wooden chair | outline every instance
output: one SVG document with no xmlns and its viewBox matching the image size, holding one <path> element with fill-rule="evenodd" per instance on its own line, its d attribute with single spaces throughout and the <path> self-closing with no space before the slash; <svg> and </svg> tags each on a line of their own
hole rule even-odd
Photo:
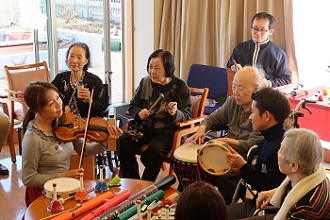
<svg viewBox="0 0 330 220">
<path fill-rule="evenodd" d="M 228 86 L 227 84 L 228 90 L 227 95 L 230 96 L 233 94 L 232 89 L 232 84 L 235 74 L 236 73 L 232 71 L 231 68 L 227 68 L 227 78 Z"/>
<path fill-rule="evenodd" d="M 10 142 L 13 141 L 8 134 L 7 139 L 7 143 L 10 148 L 10 152 L 11 158 L 13 162 L 16 162 L 16 156 L 15 152 L 14 143 Z M 10 117 L 9 114 L 9 110 L 8 105 L 4 100 L 0 100 L 0 106 L 3 110 L 4 113 L 9 117 Z M 8 96 L 2 96 L 2 94 L 0 98 L 3 99 L 1 98 L 5 98 Z M 1 135 L 3 135 L 2 133 Z"/>
<path fill-rule="evenodd" d="M 12 162 L 16 163 L 16 157 L 14 143 L 14 136 L 13 138 L 15 128 L 19 135 L 19 140 L 20 155 L 22 150 L 21 143 L 21 122 L 23 121 L 25 113 L 27 112 L 27 106 L 24 100 L 24 89 L 28 86 L 30 82 L 37 81 L 45 81 L 50 82 L 50 76 L 47 64 L 45 61 L 37 63 L 31 64 L 27 64 L 15 66 L 4 66 L 4 71 L 6 75 L 8 83 L 8 89 L 6 90 L 8 93 L 7 99 L 8 98 L 10 102 L 10 116 L 11 124 L 9 134 L 10 139 L 9 143 L 14 155 L 12 155 Z M 23 108 L 15 108 L 15 103 L 19 103 Z"/>
<path fill-rule="evenodd" d="M 189 87 L 191 95 L 192 114 L 192 118 L 188 120 L 181 122 L 176 123 L 178 130 L 175 132 L 172 146 L 172 150 L 168 153 L 167 158 L 163 161 L 169 163 L 170 163 L 169 174 L 173 174 L 173 170 L 171 160 L 173 154 L 176 149 L 180 147 L 182 138 L 186 137 L 186 136 L 194 133 L 198 130 L 200 122 L 205 118 L 204 114 L 205 104 L 208 94 L 209 90 L 208 88 L 195 88 Z M 129 130 L 130 127 L 135 123 L 133 119 L 128 119 L 125 124 L 125 129 Z M 141 153 L 147 149 L 148 145 L 147 143 L 141 147 Z M 162 169 L 164 170 L 166 166 L 163 164 Z"/>
</svg>

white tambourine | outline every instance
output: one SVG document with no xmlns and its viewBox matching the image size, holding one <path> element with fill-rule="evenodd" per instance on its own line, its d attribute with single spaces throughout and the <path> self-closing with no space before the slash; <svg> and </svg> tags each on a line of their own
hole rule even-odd
<svg viewBox="0 0 330 220">
<path fill-rule="evenodd" d="M 49 198 L 53 198 L 53 183 L 56 183 L 56 189 L 57 197 L 60 198 L 66 198 L 72 196 L 76 193 L 80 186 L 80 181 L 77 179 L 65 177 L 61 177 L 63 178 L 58 178 L 47 181 L 44 185 L 44 192 L 45 196 Z"/>
<path fill-rule="evenodd" d="M 198 163 L 203 170 L 209 174 L 219 176 L 225 174 L 230 171 L 230 166 L 227 164 L 226 159 L 226 155 L 229 150 L 228 149 L 229 145 L 227 143 L 217 140 L 210 140 L 205 143 L 202 148 L 198 150 L 197 155 L 197 159 Z"/>
</svg>

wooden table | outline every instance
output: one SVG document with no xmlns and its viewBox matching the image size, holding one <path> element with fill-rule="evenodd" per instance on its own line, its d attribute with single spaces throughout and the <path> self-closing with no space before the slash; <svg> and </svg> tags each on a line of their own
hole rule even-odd
<svg viewBox="0 0 330 220">
<path fill-rule="evenodd" d="M 27 209 L 25 213 L 25 220 L 30 220 L 41 219 L 56 213 L 47 213 L 47 208 L 52 200 L 45 196 L 41 196 L 33 202 Z M 145 189 L 154 183 L 150 181 L 141 180 L 135 179 L 121 179 L 121 186 L 110 187 L 110 191 L 112 191 L 115 195 L 125 190 L 129 190 L 132 196 Z M 68 210 L 75 207 L 77 203 L 74 199 L 70 199 L 65 202 L 64 206 L 64 210 Z M 95 180 L 84 180 L 84 187 L 87 189 L 94 187 L 97 181 Z M 163 200 L 170 195 L 177 191 L 171 187 L 165 190 L 165 195 L 163 198 Z M 97 195 L 94 191 L 89 193 L 90 199 L 95 198 Z M 73 219 L 80 219 L 84 216 L 90 212 L 87 212 Z"/>
</svg>

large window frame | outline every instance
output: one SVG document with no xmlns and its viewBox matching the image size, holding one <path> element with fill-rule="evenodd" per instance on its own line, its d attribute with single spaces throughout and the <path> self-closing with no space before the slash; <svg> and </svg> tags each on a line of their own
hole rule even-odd
<svg viewBox="0 0 330 220">
<path fill-rule="evenodd" d="M 47 22 L 47 34 L 48 48 L 49 66 L 52 80 L 59 71 L 59 63 L 57 43 L 57 34 L 56 1 L 46 1 L 46 11 L 48 19 Z M 131 34 L 126 35 L 127 28 L 125 24 L 126 20 L 130 21 L 131 11 L 131 1 L 126 1 L 128 2 L 122 0 L 121 3 L 122 14 L 121 18 L 122 30 L 121 48 L 122 64 L 121 68 L 122 70 L 122 89 L 121 94 L 122 100 L 119 100 L 119 102 L 127 102 L 130 98 L 132 94 L 127 94 L 126 88 L 131 86 L 130 81 L 126 79 L 129 74 L 126 70 L 126 54 L 130 57 L 131 52 L 127 50 L 127 45 L 132 43 L 125 43 L 132 39 Z M 112 78 L 110 73 L 112 73 L 111 62 L 111 51 L 110 44 L 111 40 L 110 31 L 110 19 L 111 9 L 109 0 L 102 0 L 103 3 L 104 25 L 104 76 L 103 81 L 110 84 L 109 90 L 110 98 L 112 94 L 111 90 Z M 128 25 L 129 27 L 131 23 L 129 21 Z M 110 99 L 110 104 L 112 104 L 112 100 Z"/>
</svg>

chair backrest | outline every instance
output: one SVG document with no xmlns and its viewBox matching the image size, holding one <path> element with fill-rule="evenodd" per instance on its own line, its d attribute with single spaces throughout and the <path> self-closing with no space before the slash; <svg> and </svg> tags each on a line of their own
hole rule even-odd
<svg viewBox="0 0 330 220">
<path fill-rule="evenodd" d="M 5 65 L 4 67 L 4 71 L 6 75 L 8 83 L 8 99 L 11 100 L 11 108 L 15 107 L 14 106 L 14 102 L 18 102 L 22 104 L 23 110 L 22 112 L 16 112 L 17 117 L 22 118 L 25 114 L 28 109 L 23 97 L 16 96 L 24 93 L 25 89 L 31 82 L 38 81 L 45 81 L 50 82 L 50 76 L 47 64 L 45 61 L 37 63 L 13 66 L 9 66 Z M 13 117 L 13 112 L 11 109 L 11 114 Z"/>
<path fill-rule="evenodd" d="M 192 114 L 192 118 L 200 117 L 204 115 L 204 112 L 206 100 L 209 92 L 209 89 L 207 88 L 197 88 L 189 87 L 189 88 L 191 95 Z"/>
<path fill-rule="evenodd" d="M 209 88 L 208 100 L 215 100 L 218 104 L 213 108 L 208 111 L 206 108 L 205 112 L 207 115 L 222 105 L 225 101 L 227 97 L 228 87 L 227 73 L 227 69 L 219 67 L 199 64 L 192 64 L 190 68 L 188 77 L 187 82 L 188 87 L 201 88 Z"/>
<path fill-rule="evenodd" d="M 37 81 L 45 81 L 50 82 L 50 76 L 47 64 L 45 61 L 41 62 L 32 64 L 28 64 L 13 66 L 9 66 L 5 65 L 4 68 L 5 72 L 8 82 L 8 89 L 11 90 L 24 92 L 25 88 L 27 87 L 30 82 Z"/>
<path fill-rule="evenodd" d="M 227 68 L 227 72 L 228 84 L 228 96 L 231 96 L 233 94 L 232 89 L 232 84 L 235 74 L 236 73 L 232 71 L 231 68 Z"/>
</svg>

